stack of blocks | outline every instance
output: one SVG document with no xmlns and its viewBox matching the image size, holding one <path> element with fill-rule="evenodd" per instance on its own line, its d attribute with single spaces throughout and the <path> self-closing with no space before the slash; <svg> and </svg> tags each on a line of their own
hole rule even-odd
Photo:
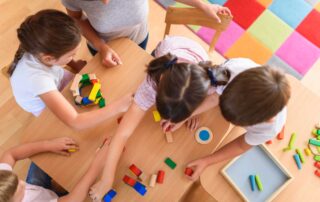
<svg viewBox="0 0 320 202">
<path fill-rule="evenodd" d="M 81 75 L 77 73 L 71 85 L 70 89 L 75 99 L 75 104 L 80 105 L 87 106 L 93 104 L 99 104 L 100 109 L 101 108 L 105 106 L 105 100 L 102 95 L 100 90 L 101 88 L 101 84 L 99 80 L 97 79 L 95 74 L 85 74 Z M 93 85 L 93 86 L 90 93 L 88 97 L 82 97 L 80 91 L 80 89 L 89 85 Z"/>
<path fill-rule="evenodd" d="M 207 0 L 211 3 L 228 7 L 232 11 L 233 19 L 226 31 L 222 32 L 218 41 L 215 47 L 218 52 L 227 58 L 245 57 L 250 58 L 259 64 L 267 64 L 281 68 L 298 78 L 302 78 L 318 59 L 320 55 L 320 36 L 317 30 L 320 23 L 320 1 L 312 0 L 242 0 Z M 190 25 L 189 27 L 206 42 L 210 44 L 215 31 L 210 28 Z M 180 7 L 186 7 L 172 0 L 156 0 L 165 7 L 173 5 Z"/>
</svg>

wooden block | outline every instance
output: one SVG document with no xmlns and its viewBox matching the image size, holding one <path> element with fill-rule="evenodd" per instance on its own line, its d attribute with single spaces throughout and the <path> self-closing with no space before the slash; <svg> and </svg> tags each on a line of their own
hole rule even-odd
<svg viewBox="0 0 320 202">
<path fill-rule="evenodd" d="M 166 136 L 166 140 L 168 143 L 172 143 L 173 141 L 173 136 L 171 132 L 166 132 L 165 135 Z"/>
<path fill-rule="evenodd" d="M 165 163 L 172 169 L 174 169 L 176 167 L 176 163 L 171 159 L 169 157 L 165 159 Z"/>
<path fill-rule="evenodd" d="M 99 108 L 103 108 L 105 105 L 105 100 L 102 96 L 101 99 L 99 101 Z"/>
<path fill-rule="evenodd" d="M 270 140 L 265 143 L 269 145 L 272 144 L 272 140 Z"/>
<path fill-rule="evenodd" d="M 159 170 L 158 173 L 156 182 L 162 184 L 164 182 L 165 172 L 161 170 Z"/>
<path fill-rule="evenodd" d="M 293 156 L 297 166 L 300 171 L 302 167 L 301 166 L 301 162 L 300 158 L 298 154 L 294 154 L 294 156 Z"/>
<path fill-rule="evenodd" d="M 283 126 L 282 130 L 280 132 L 277 136 L 278 141 L 279 140 L 282 140 L 284 137 L 284 132 L 285 126 Z"/>
<path fill-rule="evenodd" d="M 320 168 L 320 162 L 314 162 L 314 166 L 318 168 L 319 170 Z"/>
<path fill-rule="evenodd" d="M 152 111 L 155 122 L 159 122 L 161 119 L 161 117 L 158 111 L 153 111 L 153 113 Z"/>
<path fill-rule="evenodd" d="M 259 191 L 263 191 L 263 186 L 259 176 L 257 175 L 256 174 L 255 179 L 256 183 Z"/>
<path fill-rule="evenodd" d="M 305 148 L 304 150 L 306 155 L 309 156 L 312 154 L 310 149 L 309 148 Z"/>
<path fill-rule="evenodd" d="M 255 187 L 256 183 L 255 180 L 255 176 L 254 175 L 250 175 L 249 178 L 252 192 L 253 191 L 255 191 Z"/>
<path fill-rule="evenodd" d="M 88 100 L 95 101 L 97 94 L 101 87 L 101 84 L 97 83 L 96 82 L 93 86 L 93 87 L 90 93 L 88 98 L 90 99 Z"/>
<path fill-rule="evenodd" d="M 132 187 L 136 184 L 136 181 L 132 178 L 126 175 L 123 177 L 123 181 L 127 184 Z"/>
<path fill-rule="evenodd" d="M 316 146 L 320 146 L 320 141 L 313 139 L 309 139 L 309 144 Z"/>
<path fill-rule="evenodd" d="M 303 164 L 305 161 L 304 157 L 301 151 L 299 150 L 301 149 L 296 149 L 296 153 L 298 154 L 300 159 Z"/>
<path fill-rule="evenodd" d="M 320 155 L 315 155 L 314 158 L 315 161 L 320 162 Z"/>
<path fill-rule="evenodd" d="M 138 177 L 142 172 L 135 164 L 132 164 L 129 168 L 133 173 L 134 174 Z"/>
<path fill-rule="evenodd" d="M 106 194 L 105 195 L 103 198 L 103 201 L 106 202 L 111 202 L 114 197 L 116 196 L 117 192 L 115 190 L 111 189 L 112 190 L 108 190 L 110 191 Z"/>
<path fill-rule="evenodd" d="M 76 149 L 68 149 L 68 150 L 69 153 L 73 153 L 77 151 Z"/>
<path fill-rule="evenodd" d="M 157 177 L 157 175 L 153 174 L 150 178 L 149 186 L 152 187 L 154 187 L 156 183 Z"/>
<path fill-rule="evenodd" d="M 95 74 L 89 74 L 89 79 L 92 80 L 96 80 L 97 78 Z"/>
<path fill-rule="evenodd" d="M 82 103 L 82 97 L 80 96 L 76 96 L 75 101 L 76 104 L 81 105 Z"/>
<path fill-rule="evenodd" d="M 191 168 L 187 167 L 185 170 L 185 175 L 190 176 L 192 176 L 193 172 L 194 172 Z"/>
<path fill-rule="evenodd" d="M 142 172 L 138 177 L 138 179 L 142 182 L 146 181 L 147 177 L 145 174 L 145 173 Z"/>
<path fill-rule="evenodd" d="M 320 177 L 320 170 L 315 170 L 315 172 L 314 172 L 316 176 Z"/>
<path fill-rule="evenodd" d="M 99 104 L 99 103 L 101 99 L 101 98 L 102 97 L 98 98 L 94 101 L 95 104 Z"/>
<path fill-rule="evenodd" d="M 72 93 L 74 97 L 80 95 L 80 91 L 78 87 L 76 90 L 72 91 Z"/>
<path fill-rule="evenodd" d="M 319 122 L 315 125 L 316 129 L 320 129 L 320 122 Z"/>
<path fill-rule="evenodd" d="M 288 148 L 293 149 L 296 138 L 296 133 L 292 133 L 289 143 Z"/>
<path fill-rule="evenodd" d="M 79 89 L 79 84 L 82 78 L 83 77 L 79 74 L 76 74 L 74 79 L 73 80 L 72 84 L 70 88 L 70 89 L 73 93 L 74 91 Z"/>
</svg>

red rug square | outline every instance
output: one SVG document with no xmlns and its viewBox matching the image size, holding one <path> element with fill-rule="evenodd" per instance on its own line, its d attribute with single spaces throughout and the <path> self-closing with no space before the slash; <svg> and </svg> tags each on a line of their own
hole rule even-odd
<svg viewBox="0 0 320 202">
<path fill-rule="evenodd" d="M 320 47 L 320 32 L 316 29 L 319 27 L 320 23 L 320 14 L 318 11 L 314 10 L 312 10 L 302 22 L 298 27 L 296 30 L 302 35 L 317 46 L 318 47 Z"/>
<path fill-rule="evenodd" d="M 260 3 L 255 0 L 229 0 L 224 6 L 229 8 L 234 16 L 233 20 L 239 24 L 242 28 L 247 29 L 258 17 L 265 9 Z"/>
</svg>

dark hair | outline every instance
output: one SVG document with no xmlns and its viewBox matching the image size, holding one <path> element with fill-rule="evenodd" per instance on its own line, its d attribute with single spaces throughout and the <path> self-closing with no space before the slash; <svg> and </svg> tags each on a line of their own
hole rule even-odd
<svg viewBox="0 0 320 202">
<path fill-rule="evenodd" d="M 230 72 L 226 69 L 220 66 L 214 66 L 209 62 L 202 62 L 198 64 L 180 63 L 176 63 L 177 57 L 169 53 L 161 57 L 155 59 L 150 62 L 147 69 L 147 72 L 150 79 L 155 82 L 157 91 L 156 100 L 156 106 L 162 118 L 169 120 L 175 123 L 182 121 L 189 117 L 193 112 L 204 100 L 206 98 L 210 83 L 215 86 L 220 85 L 225 85 L 228 81 L 230 77 Z"/>
<path fill-rule="evenodd" d="M 220 104 L 221 111 L 225 119 L 236 125 L 243 126 L 248 126 L 264 122 L 269 120 L 282 110 L 287 103 L 290 97 L 290 86 L 284 74 L 280 71 L 268 66 L 261 66 L 244 71 L 235 77 L 227 86 L 220 97 L 219 106 Z"/>
<path fill-rule="evenodd" d="M 11 201 L 11 200 L 15 193 L 17 189 L 19 182 L 17 175 L 10 171 L 4 170 L 0 170 L 0 201 Z"/>
<path fill-rule="evenodd" d="M 37 13 L 26 18 L 17 30 L 17 33 L 20 44 L 13 61 L 8 70 L 8 74 L 11 76 L 15 69 L 18 62 L 26 51 L 29 53 L 36 56 L 41 53 L 51 55 L 56 58 L 58 58 L 75 48 L 81 41 L 81 35 L 80 30 L 71 17 L 60 11 L 56 10 L 49 10 L 42 10 Z"/>
</svg>

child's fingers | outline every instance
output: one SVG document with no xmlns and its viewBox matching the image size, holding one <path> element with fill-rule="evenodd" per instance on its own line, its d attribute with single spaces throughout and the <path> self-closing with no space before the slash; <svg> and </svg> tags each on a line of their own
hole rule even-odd
<svg viewBox="0 0 320 202">
<path fill-rule="evenodd" d="M 70 156 L 70 153 L 67 151 L 59 151 L 55 152 L 57 153 L 64 156 Z"/>
</svg>

